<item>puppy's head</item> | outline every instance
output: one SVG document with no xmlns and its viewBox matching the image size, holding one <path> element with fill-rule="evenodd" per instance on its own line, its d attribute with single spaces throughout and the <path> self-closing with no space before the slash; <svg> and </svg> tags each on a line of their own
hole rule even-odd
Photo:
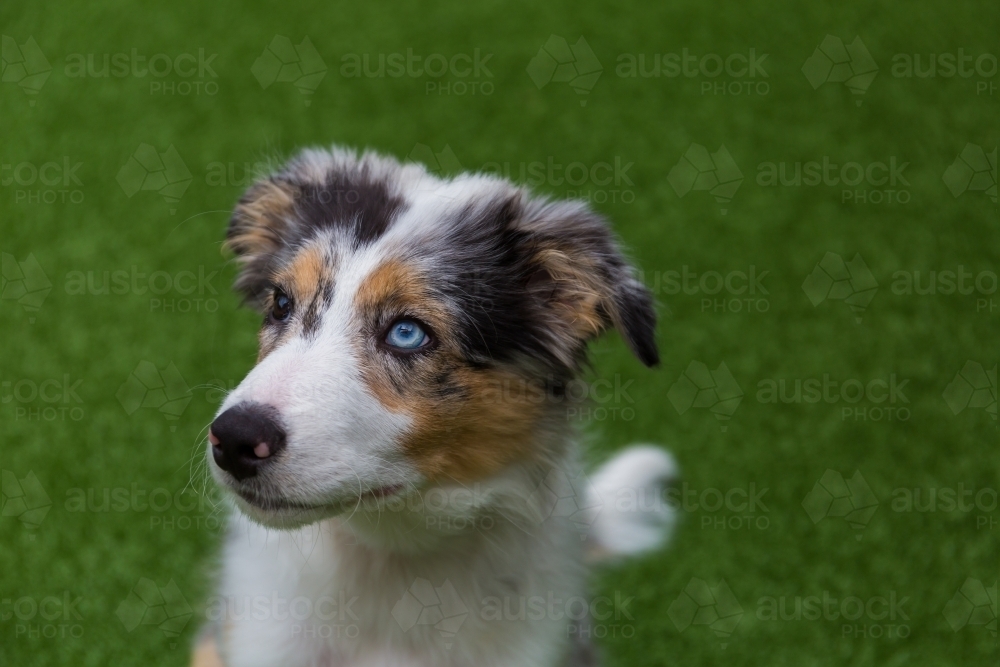
<svg viewBox="0 0 1000 667">
<path fill-rule="evenodd" d="M 554 418 L 560 390 L 584 362 L 588 342 L 609 328 L 617 328 L 638 358 L 648 366 L 657 363 L 654 310 L 647 290 L 632 275 L 604 221 L 579 202 L 546 202 L 502 180 L 471 174 L 444 181 L 415 166 L 374 155 L 310 150 L 302 153 L 281 171 L 252 186 L 236 207 L 226 241 L 243 266 L 235 286 L 263 313 L 258 364 L 226 400 L 211 428 L 209 451 L 213 476 L 236 494 L 240 508 L 253 519 L 273 526 L 295 526 L 357 507 L 376 508 L 388 496 L 427 484 L 466 483 L 486 478 L 515 463 L 546 456 L 543 434 L 566 421 Z"/>
</svg>

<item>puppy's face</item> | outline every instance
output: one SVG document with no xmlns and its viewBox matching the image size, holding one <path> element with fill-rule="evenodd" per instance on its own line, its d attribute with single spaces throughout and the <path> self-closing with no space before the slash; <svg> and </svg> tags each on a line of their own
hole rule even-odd
<svg viewBox="0 0 1000 667">
<path fill-rule="evenodd" d="M 356 508 L 375 509 L 390 496 L 429 484 L 465 484 L 490 477 L 510 465 L 547 456 L 543 434 L 559 427 L 553 400 L 583 362 L 587 342 L 609 327 L 617 327 L 638 357 L 649 366 L 658 360 L 653 334 L 655 318 L 647 291 L 632 277 L 604 223 L 581 204 L 539 202 L 506 182 L 476 175 L 441 181 L 418 167 L 367 154 L 359 158 L 348 152 L 305 151 L 279 173 L 251 187 L 236 209 L 227 239 L 243 266 L 236 287 L 264 313 L 258 364 L 224 402 L 210 432 L 209 456 L 214 477 L 235 493 L 239 507 L 253 519 L 274 526 L 295 526 Z"/>
</svg>

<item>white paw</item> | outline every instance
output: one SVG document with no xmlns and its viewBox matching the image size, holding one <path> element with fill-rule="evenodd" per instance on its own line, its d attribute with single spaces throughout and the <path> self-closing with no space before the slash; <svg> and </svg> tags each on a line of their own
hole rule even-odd
<svg viewBox="0 0 1000 667">
<path fill-rule="evenodd" d="M 680 476 L 676 462 L 667 451 L 652 445 L 633 445 L 620 452 L 590 476 L 592 503 L 601 506 L 590 533 L 590 559 L 595 560 L 607 560 L 617 557 L 634 555 L 658 549 L 667 544 L 676 520 L 676 510 L 667 504 L 666 488 Z"/>
</svg>

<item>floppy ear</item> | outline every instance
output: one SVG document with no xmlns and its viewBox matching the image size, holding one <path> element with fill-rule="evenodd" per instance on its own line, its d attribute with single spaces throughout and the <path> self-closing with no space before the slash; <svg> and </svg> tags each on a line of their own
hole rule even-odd
<svg viewBox="0 0 1000 667">
<path fill-rule="evenodd" d="M 224 246 L 234 252 L 242 267 L 233 287 L 243 294 L 245 301 L 256 306 L 261 303 L 268 283 L 268 277 L 277 257 L 289 244 L 293 231 L 295 190 L 291 185 L 272 178 L 266 178 L 255 183 L 243 196 L 238 203 L 231 218 Z"/>
<path fill-rule="evenodd" d="M 528 256 L 528 296 L 540 310 L 543 326 L 549 332 L 549 344 L 558 359 L 571 365 L 586 343 L 610 328 L 618 330 L 635 356 L 647 366 L 655 366 L 659 360 L 655 336 L 656 316 L 650 291 L 633 275 L 634 271 L 624 258 L 617 241 L 604 220 L 581 202 L 545 202 L 529 201 L 518 224 L 519 231 L 525 234 Z"/>
</svg>

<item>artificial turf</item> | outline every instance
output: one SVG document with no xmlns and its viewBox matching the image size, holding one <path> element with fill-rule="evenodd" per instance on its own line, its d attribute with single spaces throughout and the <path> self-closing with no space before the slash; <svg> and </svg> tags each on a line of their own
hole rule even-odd
<svg viewBox="0 0 1000 667">
<path fill-rule="evenodd" d="M 163 6 L 103 1 L 2 4 L 4 70 L 0 92 L 0 249 L 3 253 L 0 448 L 4 503 L 0 523 L 0 665 L 184 664 L 208 599 L 221 517 L 195 493 L 203 488 L 200 441 L 224 390 L 233 387 L 254 363 L 257 320 L 229 290 L 235 268 L 219 250 L 229 213 L 255 163 L 283 158 L 301 146 L 340 143 L 426 161 L 446 174 L 469 168 L 504 172 L 554 196 L 585 196 L 612 221 L 659 300 L 661 367 L 646 371 L 614 336 L 594 345 L 592 380 L 608 380 L 581 421 L 593 462 L 636 440 L 663 443 L 681 462 L 680 525 L 671 548 L 597 573 L 593 594 L 634 600 L 594 629 L 609 665 L 964 665 L 1000 665 L 996 632 L 1000 531 L 996 373 L 1000 296 L 996 291 L 1000 237 L 996 195 L 998 13 L 995 6 L 935 2 L 806 4 L 786 1 L 738 3 L 450 3 L 434 6 L 375 3 L 173 3 Z M 410 70 L 392 66 L 417 55 Z"/>
</svg>

